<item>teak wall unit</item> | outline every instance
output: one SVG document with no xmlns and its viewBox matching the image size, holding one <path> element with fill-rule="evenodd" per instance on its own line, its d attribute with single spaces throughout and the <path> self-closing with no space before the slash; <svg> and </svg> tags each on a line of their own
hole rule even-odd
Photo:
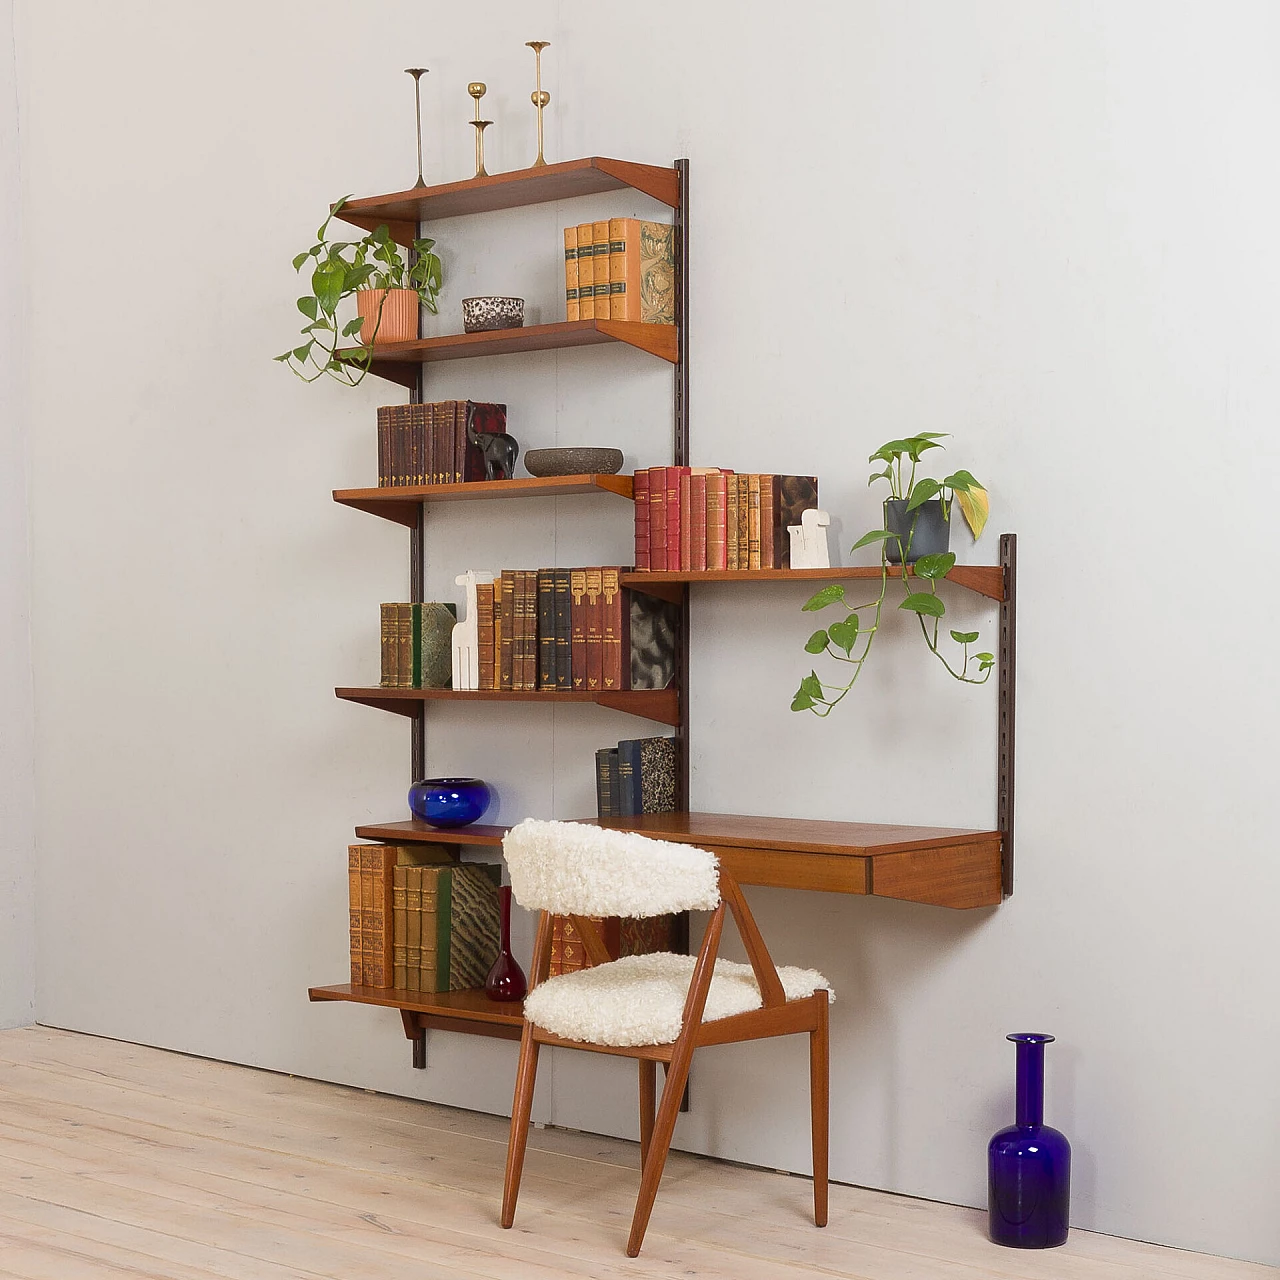
<svg viewBox="0 0 1280 1280">
<path fill-rule="evenodd" d="M 622 585 L 677 602 L 683 607 L 675 687 L 664 691 L 520 692 L 366 688 L 337 688 L 338 697 L 413 718 L 411 777 L 424 776 L 426 709 L 436 700 L 478 701 L 593 702 L 673 727 L 678 741 L 677 812 L 606 823 L 672 840 L 693 842 L 716 852 L 741 883 L 879 896 L 960 909 L 995 906 L 1012 892 L 1016 536 L 1001 536 L 1000 565 L 955 565 L 948 580 L 999 603 L 997 830 L 984 831 L 691 813 L 689 807 L 688 649 L 690 588 L 704 582 L 819 581 L 880 578 L 880 566 L 793 570 L 626 573 Z M 689 463 L 688 264 L 688 161 L 665 168 L 596 157 L 348 202 L 339 216 L 367 230 L 385 222 L 397 241 L 408 246 L 426 222 L 628 188 L 643 192 L 673 209 L 676 244 L 676 325 L 669 326 L 603 321 L 566 322 L 491 333 L 449 335 L 376 347 L 371 372 L 409 388 L 411 401 L 423 401 L 427 362 L 617 342 L 625 343 L 673 365 L 673 465 Z M 585 476 L 334 491 L 335 502 L 406 526 L 410 533 L 411 599 L 423 601 L 425 581 L 423 517 L 425 503 L 587 493 L 632 501 L 630 476 Z M 481 990 L 431 994 L 337 984 L 309 989 L 312 1001 L 350 1001 L 399 1009 L 417 1068 L 425 1065 L 425 1033 L 430 1028 L 519 1040 L 522 1006 L 491 1002 Z M 365 840 L 500 848 L 506 827 L 476 825 L 442 832 L 415 820 L 358 826 L 354 835 Z"/>
</svg>

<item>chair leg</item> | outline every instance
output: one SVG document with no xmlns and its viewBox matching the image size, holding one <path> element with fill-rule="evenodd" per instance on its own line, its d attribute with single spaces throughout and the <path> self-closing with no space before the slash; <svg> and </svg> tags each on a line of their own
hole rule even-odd
<svg viewBox="0 0 1280 1280">
<path fill-rule="evenodd" d="M 656 1085 L 656 1062 L 651 1059 L 638 1059 L 639 1077 L 639 1099 L 641 1162 L 642 1169 L 647 1161 L 650 1150 L 655 1121 Z"/>
<path fill-rule="evenodd" d="M 504 1187 L 501 1223 L 502 1228 L 510 1228 L 513 1223 L 526 1149 L 540 1045 L 533 1038 L 531 1024 L 526 1022 L 522 1035 L 511 1121 Z"/>
<path fill-rule="evenodd" d="M 689 1072 L 692 1048 L 691 1044 L 688 1052 L 677 1056 L 667 1069 L 662 1096 L 643 1166 L 641 1184 L 626 1252 L 629 1257 L 638 1256 L 648 1224 L 667 1157 Z"/>
<path fill-rule="evenodd" d="M 810 1034 L 810 1078 L 815 1224 L 819 1227 L 827 1226 L 828 1217 L 829 1082 L 829 999 L 824 989 L 814 993 L 817 1018 L 817 1025 Z"/>
</svg>

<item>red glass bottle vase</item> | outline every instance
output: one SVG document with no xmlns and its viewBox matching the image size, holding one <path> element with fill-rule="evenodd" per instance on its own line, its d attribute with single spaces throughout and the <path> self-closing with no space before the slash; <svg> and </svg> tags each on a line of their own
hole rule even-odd
<svg viewBox="0 0 1280 1280">
<path fill-rule="evenodd" d="M 500 947 L 499 954 L 486 979 L 485 990 L 490 999 L 497 1001 L 516 1001 L 523 998 L 527 989 L 526 977 L 512 954 L 510 943 L 511 886 L 503 886 L 498 889 L 500 920 Z"/>
</svg>

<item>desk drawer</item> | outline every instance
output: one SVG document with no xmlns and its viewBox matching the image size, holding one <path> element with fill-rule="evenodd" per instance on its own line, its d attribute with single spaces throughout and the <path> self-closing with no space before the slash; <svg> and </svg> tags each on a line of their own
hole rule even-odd
<svg viewBox="0 0 1280 1280">
<path fill-rule="evenodd" d="M 707 844 L 702 846 L 715 854 L 729 873 L 741 884 L 866 895 L 870 891 L 870 858 L 858 855 L 824 854 L 792 850 Z"/>
</svg>

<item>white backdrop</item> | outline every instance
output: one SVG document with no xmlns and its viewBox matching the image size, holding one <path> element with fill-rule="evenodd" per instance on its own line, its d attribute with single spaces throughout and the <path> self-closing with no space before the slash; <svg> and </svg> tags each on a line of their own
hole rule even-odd
<svg viewBox="0 0 1280 1280">
<path fill-rule="evenodd" d="M 25 380 L 17 92 L 13 48 L 13 9 L 10 0 L 0 0 L 0 720 L 0 933 L 0 1028 L 30 1023 L 35 1010 L 35 903 L 33 705 L 30 635 L 30 567 L 27 502 Z"/>
<path fill-rule="evenodd" d="M 1013 1029 L 1053 1031 L 1046 1114 L 1075 1144 L 1074 1222 L 1083 1227 L 1280 1263 L 1280 1228 L 1262 1200 L 1279 1183 L 1274 902 L 1280 879 L 1264 820 L 1275 760 L 1274 596 L 1262 572 L 1276 526 L 1268 473 L 1276 451 L 1278 13 L 1269 3 L 901 3 L 699 6 L 654 0 L 639 26 L 589 3 L 372 6 L 367 23 L 333 1 L 205 6 L 19 0 L 29 314 L 41 1021 L 503 1113 L 509 1106 L 515 1046 L 438 1034 L 417 1074 L 393 1013 L 306 1003 L 305 987 L 345 977 L 345 847 L 354 823 L 403 815 L 409 744 L 405 721 L 334 700 L 333 685 L 377 681 L 377 605 L 406 591 L 407 540 L 401 529 L 334 506 L 329 490 L 375 481 L 374 407 L 400 398 L 389 385 L 303 387 L 270 360 L 297 332 L 290 264 L 335 196 L 407 187 L 415 175 L 409 64 L 423 64 L 428 182 L 466 177 L 472 161 L 466 81 L 485 79 L 489 169 L 519 168 L 533 157 L 530 38 L 544 38 L 550 158 L 605 154 L 656 163 L 691 158 L 693 462 L 818 474 L 842 552 L 877 519 L 864 459 L 885 438 L 924 428 L 955 433 L 946 462 L 974 470 L 993 494 L 992 532 L 962 558 L 991 562 L 1000 530 L 1018 531 L 1021 551 L 1017 892 L 1003 908 L 972 913 L 774 890 L 750 894 L 778 954 L 835 982 L 832 1173 L 843 1180 L 974 1205 L 985 1203 L 984 1141 L 1012 1115 Z M 859 694 L 825 724 L 787 711 L 806 661 L 802 587 L 699 591 L 692 662 L 693 802 L 701 809 L 990 827 L 994 820 L 994 692 L 950 685 L 902 617 L 891 618 Z M 444 366 L 432 394 L 506 400 L 522 444 L 622 443 L 629 468 L 666 458 L 670 373 L 634 351 L 587 350 Z M 430 771 L 482 773 L 500 788 L 499 820 L 590 812 L 592 750 L 648 727 L 603 710 L 445 707 L 430 716 Z M 772 1167 L 808 1170 L 803 1044 L 711 1052 L 697 1067 L 679 1145 Z M 627 511 L 602 497 L 431 512 L 429 594 L 453 598 L 458 570 L 626 558 Z M 542 319 L 559 314 L 559 228 L 603 210 L 645 213 L 649 202 L 620 196 L 440 224 L 448 330 L 466 294 L 522 292 Z M 635 1129 L 634 1074 L 623 1065 L 552 1057 L 537 1099 L 542 1120 L 626 1135 Z M 951 591 L 955 614 L 994 636 L 995 611 Z"/>
</svg>

